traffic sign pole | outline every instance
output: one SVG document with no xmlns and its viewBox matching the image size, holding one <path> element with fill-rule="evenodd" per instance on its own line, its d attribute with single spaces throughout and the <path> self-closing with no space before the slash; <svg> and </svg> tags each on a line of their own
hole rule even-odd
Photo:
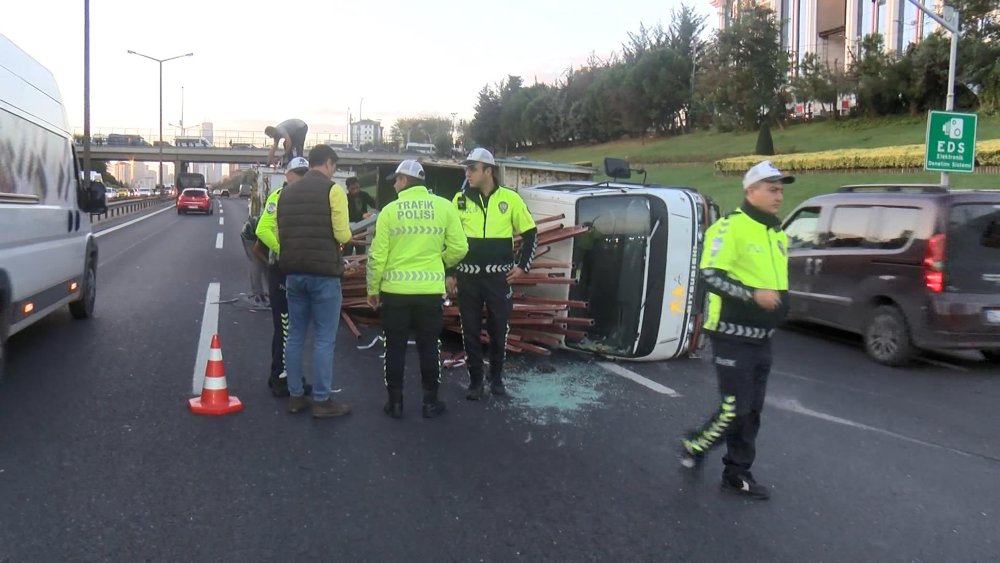
<svg viewBox="0 0 1000 563">
<path fill-rule="evenodd" d="M 954 94 L 958 41 L 960 36 L 959 23 L 959 12 L 951 6 L 945 4 L 943 12 L 943 18 L 917 0 L 909 0 L 914 6 L 925 13 L 938 23 L 951 32 L 951 38 L 947 96 L 946 97 L 946 111 L 952 111 L 954 107 Z M 941 172 L 941 185 L 947 187 L 949 183 L 949 173 Z"/>
</svg>

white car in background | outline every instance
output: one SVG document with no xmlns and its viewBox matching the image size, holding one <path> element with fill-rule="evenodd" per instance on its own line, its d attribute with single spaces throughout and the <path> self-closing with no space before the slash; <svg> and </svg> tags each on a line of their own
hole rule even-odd
<svg viewBox="0 0 1000 563">
<path fill-rule="evenodd" d="M 138 190 L 138 194 L 136 194 L 140 197 L 151 197 L 155 194 L 154 193 L 152 188 L 139 188 Z"/>
</svg>

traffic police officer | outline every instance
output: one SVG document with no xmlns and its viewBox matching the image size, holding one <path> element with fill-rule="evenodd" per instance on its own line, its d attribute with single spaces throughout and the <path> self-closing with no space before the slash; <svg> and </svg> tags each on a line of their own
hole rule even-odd
<svg viewBox="0 0 1000 563">
<path fill-rule="evenodd" d="M 456 269 L 456 275 L 448 278 L 449 295 L 457 292 L 470 380 L 466 399 L 478 400 L 484 396 L 482 344 L 480 340 L 483 304 L 487 310 L 487 331 L 489 336 L 490 390 L 495 395 L 506 395 L 502 374 L 505 352 L 508 320 L 512 306 L 511 282 L 529 271 L 536 244 L 537 229 L 527 207 L 517 192 L 499 184 L 498 169 L 493 155 L 484 148 L 475 148 L 465 160 L 468 188 L 455 195 L 453 202 L 459 212 L 465 233 L 469 240 L 469 252 Z M 513 253 L 513 236 L 521 234 L 522 244 L 516 263 Z"/>
<path fill-rule="evenodd" d="M 278 265 L 277 259 L 280 249 L 277 227 L 277 202 L 283 187 L 279 187 L 270 193 L 267 198 L 255 231 L 257 237 L 269 250 L 268 273 L 268 282 L 273 325 L 272 348 L 272 359 L 268 384 L 274 397 L 285 397 L 289 396 L 284 360 L 284 349 L 288 334 L 289 318 L 284 274 Z M 303 177 L 309 168 L 308 161 L 302 157 L 292 158 L 285 173 L 286 185 L 293 183 Z M 310 387 L 306 385 L 307 393 Z"/>
<path fill-rule="evenodd" d="M 367 301 L 372 308 L 380 310 L 380 320 L 385 336 L 385 380 L 388 396 L 384 412 L 395 419 L 403 416 L 402 392 L 407 342 L 410 331 L 414 332 L 419 358 L 423 392 L 422 416 L 426 418 L 437 417 L 445 411 L 445 403 L 437 399 L 440 378 L 439 337 L 443 327 L 442 298 L 445 291 L 445 268 L 456 265 L 467 252 L 468 246 L 458 214 L 448 200 L 431 194 L 424 185 L 425 173 L 419 162 L 404 159 L 391 177 L 398 195 L 396 200 L 386 205 L 378 217 L 374 236 L 368 253 L 367 270 Z"/>
<path fill-rule="evenodd" d="M 771 335 L 787 311 L 787 239 L 777 215 L 783 198 L 783 185 L 793 182 L 794 178 L 783 174 L 767 160 L 750 168 L 743 178 L 745 199 L 741 207 L 717 221 L 706 232 L 707 247 L 701 258 L 701 274 L 709 292 L 708 312 L 704 327 L 710 336 L 721 397 L 720 409 L 697 431 L 690 433 L 681 445 L 681 461 L 684 466 L 693 468 L 699 465 L 705 453 L 725 438 L 727 446 L 722 483 L 724 489 L 759 499 L 769 498 L 768 488 L 756 482 L 750 471 L 755 455 L 755 445 L 771 362 Z"/>
</svg>

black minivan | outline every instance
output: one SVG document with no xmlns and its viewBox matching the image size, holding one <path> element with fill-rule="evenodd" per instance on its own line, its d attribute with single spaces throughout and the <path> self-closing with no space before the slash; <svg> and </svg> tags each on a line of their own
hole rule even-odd
<svg viewBox="0 0 1000 563">
<path fill-rule="evenodd" d="M 890 184 L 846 186 L 833 193 L 812 197 L 797 207 L 783 224 L 789 240 L 789 319 L 831 326 L 862 334 L 866 352 L 879 363 L 895 366 L 906 364 L 921 349 L 971 349 L 981 351 L 989 361 L 1000 360 L 1000 190 L 957 190 L 935 185 Z"/>
</svg>

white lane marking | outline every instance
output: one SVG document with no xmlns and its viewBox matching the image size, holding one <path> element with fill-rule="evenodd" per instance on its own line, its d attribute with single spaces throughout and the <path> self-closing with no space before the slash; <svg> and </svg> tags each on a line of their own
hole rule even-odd
<svg viewBox="0 0 1000 563">
<path fill-rule="evenodd" d="M 664 386 L 641 375 L 625 368 L 617 364 L 609 362 L 597 362 L 597 364 L 606 370 L 614 374 L 627 378 L 659 393 L 667 395 L 673 398 L 678 398 L 682 396 L 679 393 L 668 387 Z"/>
<path fill-rule="evenodd" d="M 886 430 L 814 410 L 804 406 L 797 399 L 766 397 L 766 403 L 777 409 L 803 415 L 838 424 L 887 436 L 907 442 L 949 451 L 967 457 L 973 457 L 974 455 L 964 451 L 910 437 Z"/>
<path fill-rule="evenodd" d="M 219 210 L 220 215 L 224 213 L 224 208 L 223 208 L 220 203 Z"/>
<path fill-rule="evenodd" d="M 224 219 L 225 218 L 221 217 L 219 219 L 219 226 L 224 225 Z"/>
<path fill-rule="evenodd" d="M 206 295 L 203 315 L 192 381 L 192 394 L 197 395 L 201 394 L 204 377 L 209 355 L 212 336 L 217 333 L 218 328 L 219 306 L 218 302 L 220 297 L 221 285 L 217 282 L 209 283 Z"/>
<path fill-rule="evenodd" d="M 217 234 L 216 243 L 216 249 L 222 249 L 223 247 L 223 232 L 222 234 L 221 232 Z"/>
<path fill-rule="evenodd" d="M 970 370 L 962 366 L 943 361 L 933 359 L 921 356 L 917 358 L 917 360 L 939 367 L 950 369 L 961 372 L 969 372 Z"/>
<path fill-rule="evenodd" d="M 147 219 L 169 210 L 175 208 L 175 204 L 172 204 L 166 208 L 149 214 L 127 222 L 101 231 L 94 234 L 95 237 L 101 237 L 105 235 Z"/>
</svg>

